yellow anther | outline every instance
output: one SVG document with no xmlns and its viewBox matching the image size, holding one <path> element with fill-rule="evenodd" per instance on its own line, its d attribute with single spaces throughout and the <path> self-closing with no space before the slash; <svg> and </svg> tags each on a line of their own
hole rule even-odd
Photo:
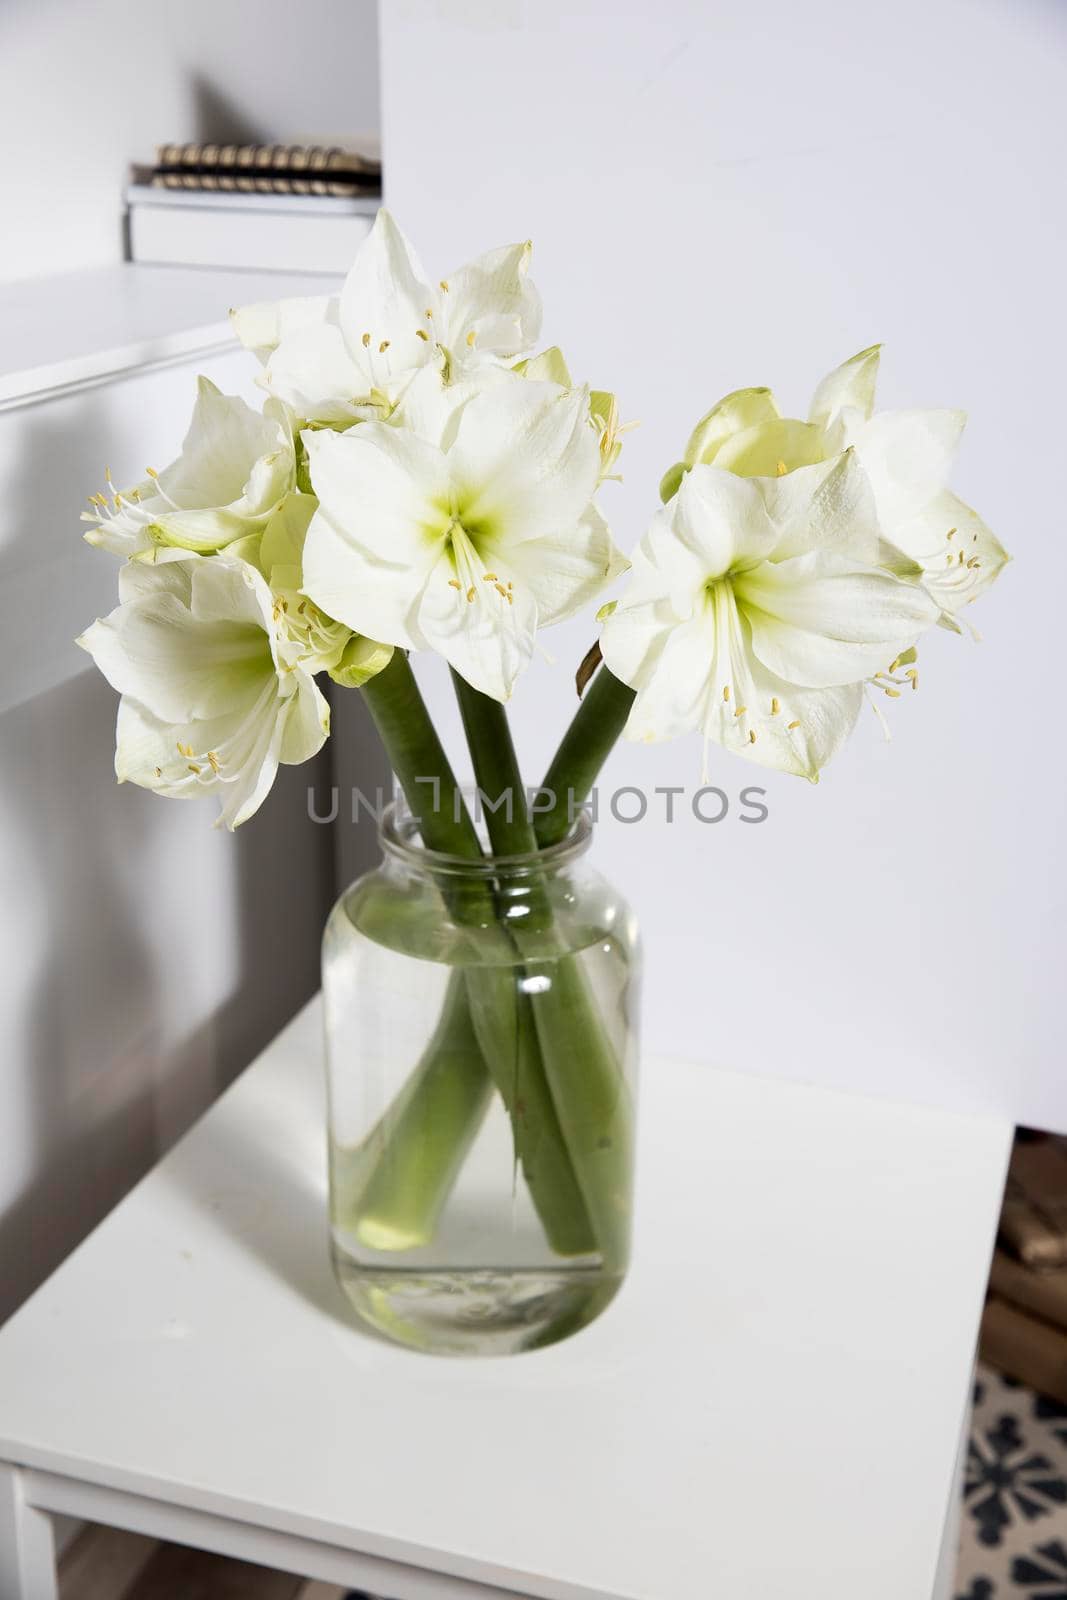
<svg viewBox="0 0 1067 1600">
<path fill-rule="evenodd" d="M 771 715 L 777 715 L 780 711 L 780 703 L 778 697 L 772 697 L 771 704 Z"/>
<path fill-rule="evenodd" d="M 917 671 L 910 674 L 911 680 L 912 691 L 917 690 L 919 685 L 919 675 Z"/>
<path fill-rule="evenodd" d="M 416 332 L 416 336 L 425 342 L 429 342 L 429 336 L 427 332 L 421 328 L 419 328 L 415 330 Z"/>
<path fill-rule="evenodd" d="M 151 479 L 156 480 L 158 477 L 158 472 L 150 466 L 145 469 L 147 476 Z"/>
<path fill-rule="evenodd" d="M 448 580 L 450 586 L 457 590 L 462 590 L 462 584 L 456 579 Z"/>
<path fill-rule="evenodd" d="M 963 566 L 965 559 L 963 550 L 960 550 L 958 554 L 958 563 Z"/>
<path fill-rule="evenodd" d="M 953 527 L 947 531 L 947 539 L 951 541 L 954 537 L 957 531 L 957 527 Z"/>
<path fill-rule="evenodd" d="M 499 581 L 498 576 L 495 572 L 487 572 L 483 575 L 482 582 L 490 582 L 494 583 Z"/>
<path fill-rule="evenodd" d="M 729 702 L 731 693 L 729 685 L 723 687 L 723 698 L 724 702 Z"/>
<path fill-rule="evenodd" d="M 779 459 L 776 464 L 776 475 L 780 477 L 786 475 L 788 469 L 785 462 L 783 460 Z"/>
<path fill-rule="evenodd" d="M 911 679 L 917 679 L 918 675 L 918 670 L 914 668 L 909 668 L 905 673 L 905 677 Z"/>
<path fill-rule="evenodd" d="M 192 757 L 194 753 L 194 748 L 190 745 L 184 744 L 179 740 L 176 745 L 179 754 L 187 758 Z"/>
<path fill-rule="evenodd" d="M 509 585 L 508 591 L 505 591 L 507 600 L 509 604 L 513 604 L 513 594 L 511 591 L 511 586 Z"/>
<path fill-rule="evenodd" d="M 443 292 L 448 293 L 449 291 L 449 283 L 445 280 L 439 280 L 439 286 Z"/>
<path fill-rule="evenodd" d="M 798 719 L 787 724 L 787 730 L 790 731 L 797 729 L 801 725 Z"/>
<path fill-rule="evenodd" d="M 209 751 L 207 758 L 210 765 L 214 773 L 218 774 L 221 768 L 221 763 L 216 751 Z"/>
<path fill-rule="evenodd" d="M 380 353 L 384 353 L 389 347 L 391 341 L 387 340 L 381 341 L 378 348 Z"/>
<path fill-rule="evenodd" d="M 900 698 L 900 691 L 893 688 L 887 688 L 883 691 L 887 697 L 894 698 Z"/>
<path fill-rule="evenodd" d="M 369 331 L 362 333 L 361 342 L 364 348 L 369 348 L 371 341 L 371 335 Z"/>
<path fill-rule="evenodd" d="M 900 658 L 898 655 L 890 664 L 888 671 L 889 674 L 896 672 L 900 665 Z M 876 676 L 881 676 L 881 674 L 876 674 Z"/>
<path fill-rule="evenodd" d="M 511 597 L 503 585 L 498 582 L 494 586 L 495 590 L 503 598 L 510 601 Z"/>
<path fill-rule="evenodd" d="M 980 564 L 978 558 L 973 557 L 966 562 L 967 569 L 973 569 L 979 567 Z"/>
<path fill-rule="evenodd" d="M 749 731 L 749 743 L 753 744 L 757 741 L 757 736 L 756 731 L 753 729 Z"/>
<path fill-rule="evenodd" d="M 473 347 L 476 341 L 477 335 L 476 330 L 471 329 L 466 336 L 466 343 L 469 348 Z"/>
<path fill-rule="evenodd" d="M 161 768 L 157 766 L 154 770 L 156 778 L 162 777 L 163 773 Z"/>
<path fill-rule="evenodd" d="M 195 775 L 200 775 L 203 769 L 197 764 L 190 762 L 188 765 L 188 770 Z"/>
<path fill-rule="evenodd" d="M 735 710 L 734 714 L 735 718 L 739 718 L 747 713 L 747 706 L 742 705 Z"/>
<path fill-rule="evenodd" d="M 472 585 L 468 590 L 466 596 L 468 603 L 473 603 L 476 596 L 476 587 Z"/>
<path fill-rule="evenodd" d="M 946 564 L 950 566 L 953 564 L 953 554 L 950 550 L 946 558 Z"/>
<path fill-rule="evenodd" d="M 433 316 L 433 312 L 431 308 L 427 308 L 425 312 L 426 317 L 432 320 Z"/>
</svg>

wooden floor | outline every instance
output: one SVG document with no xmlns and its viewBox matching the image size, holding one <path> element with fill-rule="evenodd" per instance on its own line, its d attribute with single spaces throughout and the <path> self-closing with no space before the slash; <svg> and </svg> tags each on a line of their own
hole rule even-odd
<svg viewBox="0 0 1067 1600">
<path fill-rule="evenodd" d="M 60 1561 L 60 1600 L 347 1600 L 375 1600 L 331 1584 L 315 1582 L 259 1566 L 181 1546 L 162 1543 L 140 1535 L 91 1525 L 78 1534 Z"/>
</svg>

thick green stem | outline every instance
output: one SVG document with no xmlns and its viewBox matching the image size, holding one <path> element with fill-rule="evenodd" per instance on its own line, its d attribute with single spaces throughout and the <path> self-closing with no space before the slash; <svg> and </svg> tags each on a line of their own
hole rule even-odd
<svg viewBox="0 0 1067 1600">
<path fill-rule="evenodd" d="M 550 1195 L 554 1227 L 550 1239 L 559 1253 L 570 1255 L 591 1252 L 597 1245 L 569 1155 L 565 1131 L 561 1126 L 541 1056 L 530 997 L 522 988 L 523 972 L 518 966 L 470 973 L 467 978 L 498 1013 L 510 998 L 515 1011 L 519 1052 L 511 1091 L 500 1085 L 513 1122 L 516 1150 L 532 1193 Z M 485 806 L 486 825 L 494 855 L 503 857 L 535 853 L 536 842 L 527 812 L 521 777 L 504 706 L 479 692 L 453 671 L 453 681 L 479 789 Z M 531 905 L 528 887 L 521 910 L 532 911 L 541 927 L 550 918 L 542 884 L 533 884 L 536 907 Z M 507 926 L 507 896 L 499 895 L 499 911 Z"/>
<path fill-rule="evenodd" d="M 562 840 L 572 826 L 578 809 L 588 797 L 603 765 L 621 734 L 633 704 L 635 692 L 612 674 L 606 666 L 601 666 L 589 686 L 545 776 L 542 787 L 554 797 L 551 808 L 537 813 L 534 826 L 538 846 L 544 848 Z"/>
<path fill-rule="evenodd" d="M 589 1224 L 571 1168 L 537 1050 L 536 1034 L 525 1011 L 529 1001 L 515 989 L 513 963 L 480 964 L 476 957 L 463 971 L 472 1038 L 512 1118 L 517 1152 L 533 1200 L 553 1248 L 563 1255 L 585 1254 L 593 1248 Z M 386 751 L 429 849 L 472 861 L 483 860 L 481 844 L 449 762 L 405 656 L 397 650 L 388 667 L 364 685 L 362 690 Z M 458 925 L 476 930 L 483 945 L 486 930 L 498 929 L 498 911 L 489 879 L 442 874 L 441 890 Z M 416 1080 L 401 1110 L 408 1114 L 393 1136 L 411 1139 L 418 1120 L 429 1113 L 430 1089 L 423 1098 Z M 418 1198 L 418 1210 L 427 1221 L 443 1204 L 448 1192 L 425 1183 Z M 484 1110 L 472 1093 L 468 1099 L 474 1133 Z M 447 1161 L 437 1160 L 435 1171 L 441 1183 L 450 1176 Z M 472 1132 L 456 1125 L 456 1144 L 469 1144 Z M 397 1170 L 408 1158 L 394 1147 L 391 1158 Z M 451 1039 L 462 1026 L 461 1017 L 450 1018 Z M 401 1207 L 397 1230 L 413 1224 Z"/>
<path fill-rule="evenodd" d="M 501 856 L 531 854 L 537 850 L 537 842 L 529 816 L 519 766 L 504 705 L 473 688 L 453 669 L 452 678 L 485 814 L 487 828 L 494 855 Z"/>
<path fill-rule="evenodd" d="M 354 1151 L 334 1152 L 332 1173 L 336 1219 L 367 1247 L 384 1251 L 403 1251 L 431 1242 L 442 1211 L 483 1120 L 493 1085 L 475 1036 L 464 976 L 457 970 L 450 978 L 440 1021 L 409 1080 L 365 1141 Z"/>
<path fill-rule="evenodd" d="M 375 723 L 391 765 L 403 789 L 413 815 L 418 816 L 423 839 L 428 849 L 474 861 L 482 858 L 481 844 L 446 755 L 404 652 L 397 649 L 388 666 L 362 686 L 361 691 Z"/>
<path fill-rule="evenodd" d="M 606 1264 L 622 1266 L 628 1254 L 630 1172 L 632 1161 L 632 1117 L 627 1086 L 579 961 L 560 944 L 558 954 L 548 961 L 527 960 L 524 967 L 529 1013 L 534 1023 L 545 1082 L 597 1244 Z M 527 854 L 536 850 L 536 837 L 526 811 L 525 796 L 504 707 L 453 676 L 478 784 L 487 800 L 487 825 L 495 855 Z M 533 874 L 512 898 L 503 887 L 500 896 L 519 953 L 552 926 L 552 910 L 545 881 Z M 612 721 L 610 700 L 601 691 L 599 726 Z M 618 722 L 609 744 L 603 734 L 605 755 L 622 727 Z M 512 805 L 490 808 L 505 795 Z M 589 779 L 590 786 L 600 766 L 599 760 Z"/>
</svg>

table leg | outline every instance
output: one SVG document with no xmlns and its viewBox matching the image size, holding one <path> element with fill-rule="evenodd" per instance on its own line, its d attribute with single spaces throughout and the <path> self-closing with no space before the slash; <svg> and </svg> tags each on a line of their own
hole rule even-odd
<svg viewBox="0 0 1067 1600">
<path fill-rule="evenodd" d="M 0 1463 L 0 1600 L 58 1600 L 54 1538 L 51 1516 L 28 1502 L 25 1493 L 25 1476 L 18 1467 Z"/>
</svg>

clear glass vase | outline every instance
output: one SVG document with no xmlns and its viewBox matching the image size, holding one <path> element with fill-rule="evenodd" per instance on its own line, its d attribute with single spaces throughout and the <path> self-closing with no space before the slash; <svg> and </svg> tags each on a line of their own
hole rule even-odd
<svg viewBox="0 0 1067 1600">
<path fill-rule="evenodd" d="M 434 1354 L 507 1354 L 550 1344 L 584 1327 L 612 1301 L 627 1270 L 631 1233 L 639 966 L 635 919 L 623 900 L 587 863 L 592 823 L 583 812 L 568 839 L 538 854 L 469 862 L 425 850 L 414 820 L 400 802 L 386 812 L 380 829 L 383 863 L 344 893 L 331 914 L 324 939 L 324 982 L 330 1122 L 331 1247 L 337 1276 L 360 1320 L 391 1340 Z"/>
</svg>

